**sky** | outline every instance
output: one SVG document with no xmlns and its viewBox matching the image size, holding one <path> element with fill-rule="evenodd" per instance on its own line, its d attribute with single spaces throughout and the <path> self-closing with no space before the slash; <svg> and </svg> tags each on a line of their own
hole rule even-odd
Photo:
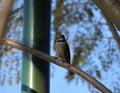
<svg viewBox="0 0 120 93">
<path fill-rule="evenodd" d="M 80 77 L 78 78 L 77 74 L 76 76 L 76 79 L 70 82 L 67 81 L 65 77 L 67 72 L 67 70 L 63 68 L 51 63 L 50 69 L 51 67 L 50 76 L 50 93 L 90 93 L 90 91 L 88 89 L 88 84 L 84 82 L 88 82 Z M 117 63 L 116 63 L 111 66 L 111 70 L 110 68 L 107 74 L 107 71 L 106 73 L 104 72 L 102 73 L 103 75 L 101 82 L 107 86 L 108 87 L 112 89 L 111 86 L 111 81 L 115 81 L 115 77 L 116 79 L 117 77 L 115 72 L 112 72 L 115 68 L 116 70 L 116 72 L 120 72 L 119 69 L 116 69 L 120 67 Z M 15 84 L 14 81 L 11 87 L 8 87 L 7 84 L 7 80 L 4 85 L 5 86 L 0 86 L 0 93 L 21 93 L 21 81 L 19 84 Z M 89 64 L 92 66 L 87 67 L 87 65 L 85 69 L 82 70 L 86 70 L 91 68 L 89 67 L 94 67 L 93 65 L 97 64 L 99 65 L 100 63 L 97 56 L 96 56 L 97 54 L 98 53 L 94 53 L 90 56 L 96 57 L 93 60 L 98 62 L 94 63 Z M 50 46 L 51 51 L 50 51 L 52 56 L 56 55 L 55 54 L 54 50 L 53 49 L 53 40 L 51 43 L 51 48 Z M 72 30 L 77 28 L 76 27 L 75 25 L 70 28 L 69 29 L 72 34 L 70 35 L 73 36 L 71 39 L 75 37 L 74 36 L 75 31 L 73 34 Z M 17 8 L 18 7 L 22 4 L 23 4 L 23 1 L 19 3 L 15 3 L 13 7 L 13 9 Z M 110 36 L 110 32 L 109 34 L 104 30 L 108 30 L 108 28 L 104 27 L 101 29 L 103 30 L 107 33 L 103 33 L 105 34 L 106 37 L 106 35 Z M 97 12 L 93 10 L 95 13 L 95 15 L 97 19 L 94 20 L 98 20 L 97 16 L 101 16 Z M 101 51 L 100 48 L 103 49 L 100 47 L 105 47 L 103 46 L 102 45 L 103 41 L 98 48 L 99 48 L 99 51 Z M 53 39 L 54 33 L 51 33 L 52 35 L 51 39 Z M 55 8 L 55 6 L 53 3 L 53 8 Z M 99 67 L 99 69 L 102 69 L 102 67 Z M 67 41 L 70 42 L 70 41 L 71 40 Z M 71 46 L 70 46 L 71 48 L 73 47 Z M 94 49 L 97 50 L 97 48 Z M 73 55 L 72 52 L 71 55 Z M 52 20 L 54 19 L 53 17 Z"/>
<path fill-rule="evenodd" d="M 87 86 L 84 86 L 83 88 L 83 84 L 78 82 L 78 84 L 74 81 L 70 83 L 71 82 L 68 82 L 65 78 L 67 71 L 68 70 L 64 69 L 63 68 L 58 66 L 51 63 L 51 67 L 50 67 L 51 69 L 50 74 L 51 72 L 50 77 L 50 93 L 57 93 L 55 92 L 60 93 L 80 93 L 81 91 L 85 93 L 89 93 L 87 89 L 86 90 Z M 9 87 L 8 88 L 7 81 L 6 79 L 4 86 L 0 86 L 0 93 L 21 93 L 21 82 L 18 84 L 17 84 L 13 82 L 12 81 L 12 85 L 13 86 Z M 15 3 L 13 7 L 12 8 L 13 10 L 19 7 L 20 7 L 23 2 L 19 2 L 21 3 Z M 55 55 L 55 53 L 53 49 L 52 48 L 54 46 L 51 46 L 51 53 L 53 55 Z M 19 28 L 15 30 L 20 30 L 20 28 Z M 53 45 L 53 42 L 51 42 L 52 44 L 50 45 Z M 13 37 L 14 39 L 14 34 Z M 6 67 L 5 69 L 7 69 Z M 73 28 L 74 30 L 74 27 Z"/>
<path fill-rule="evenodd" d="M 4 86 L 0 86 L 0 93 L 21 93 L 21 83 L 17 84 L 13 83 L 11 87 L 8 87 L 7 85 L 7 81 Z"/>
<path fill-rule="evenodd" d="M 66 76 L 67 70 L 61 67 L 57 66 L 53 64 L 51 64 L 55 66 L 55 72 L 53 72 L 54 74 L 55 75 L 51 76 L 50 81 L 51 84 L 49 85 L 51 86 L 50 89 L 50 93 L 81 93 L 82 92 L 86 93 L 90 93 L 88 89 L 87 90 L 87 85 L 82 83 L 78 81 L 78 85 L 74 80 L 70 82 L 68 82 L 65 77 Z"/>
</svg>

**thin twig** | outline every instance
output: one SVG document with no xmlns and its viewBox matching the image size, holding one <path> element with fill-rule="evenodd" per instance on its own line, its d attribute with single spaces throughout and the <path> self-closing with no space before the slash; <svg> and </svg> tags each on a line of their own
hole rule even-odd
<svg viewBox="0 0 120 93">
<path fill-rule="evenodd" d="M 111 21 L 109 20 L 107 20 L 107 22 L 109 26 L 114 37 L 117 42 L 119 49 L 120 47 L 120 38 L 115 27 Z"/>
</svg>

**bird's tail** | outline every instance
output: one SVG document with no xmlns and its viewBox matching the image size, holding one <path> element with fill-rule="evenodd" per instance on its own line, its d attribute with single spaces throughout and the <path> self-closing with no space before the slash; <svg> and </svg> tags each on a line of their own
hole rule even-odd
<svg viewBox="0 0 120 93">
<path fill-rule="evenodd" d="M 73 80 L 74 78 L 74 73 L 69 71 L 66 77 L 69 81 Z"/>
</svg>

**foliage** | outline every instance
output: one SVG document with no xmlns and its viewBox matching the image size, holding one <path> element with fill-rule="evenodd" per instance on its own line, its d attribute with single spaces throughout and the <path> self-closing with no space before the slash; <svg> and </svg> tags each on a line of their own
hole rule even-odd
<svg viewBox="0 0 120 93">
<path fill-rule="evenodd" d="M 119 54 L 119 50 L 115 40 L 114 39 L 112 35 L 108 26 L 107 25 L 105 20 L 97 6 L 95 5 L 93 1 L 89 0 L 70 0 L 72 1 L 66 0 L 57 0 L 59 1 L 53 0 L 52 11 L 53 17 L 52 24 L 53 30 L 56 34 L 56 32 L 61 32 L 65 34 L 67 38 L 71 48 L 72 54 L 72 63 L 73 65 L 82 69 L 97 79 L 101 81 L 105 81 L 106 79 L 104 76 L 104 74 L 118 73 L 118 71 L 117 69 L 110 73 L 108 72 L 112 69 L 115 69 L 115 63 L 119 65 L 119 59 L 120 55 Z M 116 76 L 116 79 L 118 82 L 114 82 L 115 84 L 111 81 L 111 84 L 109 86 L 112 84 L 113 84 L 111 89 L 112 89 L 115 91 L 116 87 L 116 84 L 120 84 L 118 83 L 119 81 L 118 76 Z M 89 85 L 89 89 L 90 89 L 92 93 L 97 93 L 96 90 L 93 89 L 92 86 Z M 108 86 L 108 83 L 104 82 L 104 84 Z M 108 79 L 107 77 L 108 82 L 111 77 L 111 76 Z M 67 78 L 70 80 L 71 80 L 71 78 Z M 119 91 L 118 88 L 117 91 Z M 114 93 L 118 93 L 116 92 L 114 92 Z"/>
<path fill-rule="evenodd" d="M 115 40 L 110 32 L 109 28 L 106 23 L 106 22 L 97 6 L 96 6 L 92 0 L 52 0 L 52 29 L 55 33 L 57 32 L 61 32 L 65 34 L 68 42 L 69 43 L 71 48 L 72 64 L 75 66 L 80 68 L 94 77 L 98 80 L 102 82 L 113 91 L 116 93 L 120 92 L 119 87 L 120 84 L 119 81 L 120 72 L 118 68 L 119 68 L 119 59 L 120 55 L 119 52 L 120 52 L 118 48 Z M 2 48 L 2 52 L 0 52 L 1 59 L 0 66 L 0 85 L 3 85 L 5 80 L 7 81 L 9 87 L 10 86 L 12 85 L 13 80 L 17 83 L 19 83 L 20 79 L 21 71 L 20 65 L 21 67 L 21 55 L 17 55 L 22 53 L 21 52 L 8 46 L 3 46 Z M 14 40 L 15 41 L 21 42 L 22 38 L 22 29 L 23 23 L 22 25 L 23 17 L 23 1 L 15 0 L 15 2 L 13 6 L 10 18 L 8 24 L 7 28 L 6 37 Z M 89 88 L 90 89 L 92 93 L 98 93 L 98 91 L 94 89 L 93 88 L 90 84 L 88 84 Z M 14 5 L 19 3 L 17 2 L 21 3 L 20 6 L 16 7 Z M 78 83 L 79 81 L 77 75 L 75 78 Z M 83 81 L 82 78 L 81 81 Z M 7 77 L 9 78 L 4 78 Z"/>
<path fill-rule="evenodd" d="M 4 44 L 1 48 L 2 50 L 0 56 L 1 56 L 0 65 L 0 86 L 3 86 L 6 81 L 7 81 L 8 86 L 11 87 L 11 86 L 13 83 L 13 82 L 17 84 L 20 82 L 21 76 L 21 60 L 20 60 L 22 56 L 22 52 L 16 49 L 12 48 L 9 46 L 4 46 Z M 23 20 L 23 4 L 20 6 L 16 7 L 15 4 L 17 4 L 21 2 L 17 0 L 17 1 L 14 2 L 11 13 L 9 19 L 9 21 L 7 25 L 5 37 L 8 38 L 12 39 L 14 41 L 21 42 L 22 38 L 22 34 Z"/>
</svg>

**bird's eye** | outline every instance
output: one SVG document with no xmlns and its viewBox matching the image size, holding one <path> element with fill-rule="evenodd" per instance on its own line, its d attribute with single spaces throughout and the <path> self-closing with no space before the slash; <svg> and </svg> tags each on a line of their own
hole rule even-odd
<svg viewBox="0 0 120 93">
<path fill-rule="evenodd" d="M 56 42 L 66 42 L 63 40 L 59 40 Z"/>
<path fill-rule="evenodd" d="M 64 35 L 61 35 L 62 38 L 65 38 Z"/>
</svg>

